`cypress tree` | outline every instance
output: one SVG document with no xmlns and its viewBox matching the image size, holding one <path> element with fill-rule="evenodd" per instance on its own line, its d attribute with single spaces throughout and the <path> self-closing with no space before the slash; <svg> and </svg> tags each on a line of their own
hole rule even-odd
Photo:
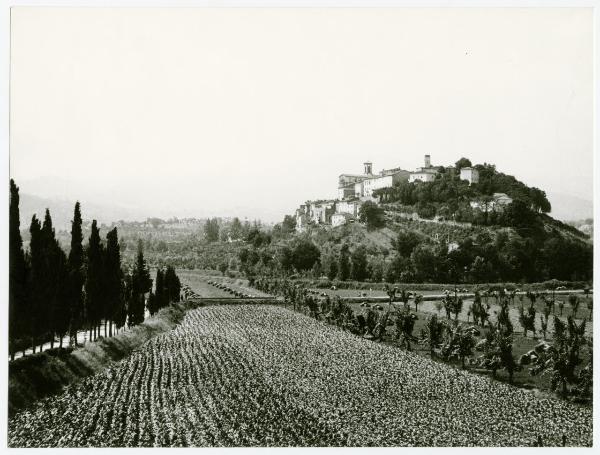
<svg viewBox="0 0 600 455">
<path fill-rule="evenodd" d="M 124 300 L 123 299 L 123 277 L 121 267 L 120 246 L 119 246 L 117 229 L 115 226 L 107 235 L 104 266 L 105 278 L 105 291 L 107 303 L 107 311 L 105 316 L 106 322 L 109 326 L 109 336 L 112 336 L 112 324 L 117 323 L 123 313 Z"/>
<path fill-rule="evenodd" d="M 102 264 L 103 255 L 99 232 L 96 220 L 93 219 L 87 252 L 87 265 L 85 285 L 85 319 L 90 331 L 90 339 L 93 339 L 102 314 L 103 296 L 103 291 L 102 287 L 103 283 L 102 276 L 103 269 Z"/>
<path fill-rule="evenodd" d="M 56 267 L 56 287 L 54 311 L 53 319 L 54 323 L 54 330 L 59 338 L 59 347 L 63 347 L 63 338 L 69 333 L 70 319 L 69 284 L 68 262 L 66 255 L 63 250 L 59 247 L 57 242 L 54 252 L 54 263 Z"/>
<path fill-rule="evenodd" d="M 145 295 L 152 288 L 152 281 L 143 254 L 143 245 L 141 240 L 138 241 L 138 251 L 135 266 L 132 275 L 132 293 L 129 311 L 129 325 L 132 326 L 140 324 L 144 321 Z"/>
<path fill-rule="evenodd" d="M 166 304 L 173 302 L 179 302 L 180 298 L 181 283 L 175 272 L 174 268 L 172 266 L 168 266 L 165 275 L 166 300 Z"/>
<path fill-rule="evenodd" d="M 125 304 L 125 313 L 122 319 L 117 322 L 117 327 L 119 328 L 124 327 L 126 322 L 128 326 L 132 326 L 131 322 L 133 317 L 133 280 L 132 273 L 127 272 L 125 275 L 123 285 L 123 300 Z"/>
<path fill-rule="evenodd" d="M 21 341 L 26 335 L 27 330 L 26 319 L 28 312 L 26 294 L 26 287 L 27 269 L 20 230 L 19 199 L 19 189 L 16 185 L 13 179 L 10 179 L 10 188 L 9 225 L 9 350 L 11 359 L 14 359 L 14 355 Z"/>
<path fill-rule="evenodd" d="M 151 290 L 149 294 L 147 305 L 148 310 L 151 316 L 152 316 L 158 311 L 156 295 Z"/>
<path fill-rule="evenodd" d="M 85 279 L 83 270 L 84 260 L 82 222 L 80 207 L 80 203 L 76 202 L 73 216 L 71 232 L 71 245 L 68 260 L 68 295 L 70 311 L 70 326 L 69 330 L 71 343 L 77 344 L 77 331 L 84 326 L 84 306 L 83 287 Z"/>
<path fill-rule="evenodd" d="M 338 278 L 342 281 L 348 280 L 350 273 L 350 259 L 349 248 L 348 244 L 344 244 L 340 250 L 338 272 Z"/>
<path fill-rule="evenodd" d="M 165 306 L 165 299 L 166 297 L 163 276 L 164 278 L 163 271 L 158 267 L 156 274 L 155 292 L 156 298 L 156 302 L 157 310 Z"/>
<path fill-rule="evenodd" d="M 43 299 L 41 303 L 40 313 L 43 318 L 41 322 L 43 322 L 42 343 L 49 337 L 52 349 L 54 346 L 54 340 L 58 330 L 62 325 L 60 321 L 61 317 L 61 299 L 62 291 L 60 287 L 62 279 L 63 267 L 62 263 L 64 254 L 60 248 L 56 239 L 52 221 L 49 209 L 46 209 L 41 231 L 42 241 L 42 249 L 44 273 L 42 277 L 43 289 Z"/>
<path fill-rule="evenodd" d="M 41 313 L 41 304 L 43 300 L 43 276 L 45 271 L 43 265 L 43 260 L 41 224 L 35 215 L 33 215 L 30 227 L 30 272 L 27 277 L 27 283 L 29 307 L 28 320 L 28 328 L 27 332 L 31 339 L 33 354 L 36 350 L 37 340 L 40 334 L 40 327 L 43 316 Z"/>
</svg>

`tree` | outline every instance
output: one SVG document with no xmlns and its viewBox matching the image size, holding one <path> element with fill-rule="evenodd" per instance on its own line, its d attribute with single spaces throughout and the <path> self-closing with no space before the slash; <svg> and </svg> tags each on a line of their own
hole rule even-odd
<svg viewBox="0 0 600 455">
<path fill-rule="evenodd" d="M 396 294 L 402 303 L 402 306 L 403 304 L 405 310 L 409 310 L 408 302 L 410 299 L 411 293 L 405 289 L 400 289 L 400 290 L 399 294 L 398 291 Z"/>
<path fill-rule="evenodd" d="M 106 312 L 104 316 L 109 328 L 108 336 L 112 336 L 112 323 L 116 324 L 124 310 L 123 291 L 123 276 L 121 268 L 121 260 L 117 229 L 115 226 L 106 236 L 107 240 L 106 244 L 105 257 L 103 265 L 104 266 L 105 284 L 104 282 L 107 305 Z M 105 325 L 105 336 L 106 334 L 106 323 Z"/>
<path fill-rule="evenodd" d="M 409 257 L 413 251 L 421 242 L 420 237 L 413 231 L 403 231 L 398 234 L 396 239 L 393 243 L 394 247 L 402 257 Z"/>
<path fill-rule="evenodd" d="M 310 270 L 320 258 L 320 250 L 314 243 L 308 240 L 299 240 L 294 247 L 292 251 L 293 260 L 293 264 L 296 269 L 300 271 Z"/>
<path fill-rule="evenodd" d="M 424 296 L 421 294 L 417 294 L 414 296 L 415 312 L 418 312 L 418 305 L 420 305 L 423 301 Z"/>
<path fill-rule="evenodd" d="M 524 336 L 527 337 L 527 332 L 531 330 L 534 337 L 535 335 L 535 320 L 536 310 L 534 306 L 531 304 L 526 313 L 522 305 L 519 309 L 519 321 L 522 327 L 524 332 Z"/>
<path fill-rule="evenodd" d="M 230 229 L 230 236 L 232 240 L 238 240 L 242 239 L 244 235 L 243 232 L 243 227 L 238 217 L 234 217 L 231 224 Z"/>
<path fill-rule="evenodd" d="M 578 296 L 574 294 L 570 294 L 568 298 L 568 301 L 571 307 L 572 311 L 572 315 L 575 319 L 580 304 L 580 300 Z"/>
<path fill-rule="evenodd" d="M 139 240 L 136 261 L 132 274 L 131 281 L 132 292 L 131 293 L 131 299 L 129 307 L 128 324 L 132 326 L 141 324 L 144 320 L 145 298 L 145 294 L 151 290 L 152 282 L 143 253 L 143 244 L 141 240 Z"/>
<path fill-rule="evenodd" d="M 462 158 L 458 160 L 455 164 L 456 171 L 459 173 L 462 168 L 471 167 L 472 167 L 472 164 L 470 160 L 466 158 L 462 157 Z"/>
<path fill-rule="evenodd" d="M 416 315 L 411 313 L 407 308 L 405 308 L 397 314 L 396 319 L 396 338 L 400 340 L 400 347 L 403 347 L 410 351 L 411 349 L 411 341 L 415 341 L 417 340 L 412 334 L 416 320 L 418 319 Z"/>
<path fill-rule="evenodd" d="M 155 291 L 156 305 L 157 309 L 150 314 L 153 314 L 161 308 L 168 304 L 168 297 L 165 286 L 164 279 L 164 273 L 161 268 L 158 268 L 156 272 L 155 285 Z"/>
<path fill-rule="evenodd" d="M 368 230 L 371 230 L 381 228 L 385 226 L 385 221 L 384 210 L 375 203 L 371 201 L 367 201 L 363 203 L 359 210 L 359 218 L 360 222 L 365 223 Z"/>
<path fill-rule="evenodd" d="M 158 310 L 157 305 L 156 296 L 151 290 L 148 297 L 147 302 L 147 308 L 150 314 L 150 316 L 153 316 Z"/>
<path fill-rule="evenodd" d="M 475 344 L 475 339 L 473 335 L 473 331 L 469 329 L 465 330 L 462 325 L 461 325 L 454 321 L 453 325 L 448 327 L 446 333 L 447 335 L 444 343 L 441 348 L 441 353 L 444 359 L 448 359 L 455 358 L 461 361 L 461 365 L 464 370 L 466 357 L 472 355 Z"/>
<path fill-rule="evenodd" d="M 76 201 L 73 218 L 71 225 L 71 241 L 70 250 L 67 263 L 69 276 L 68 281 L 68 296 L 70 311 L 70 327 L 69 331 L 70 337 L 70 344 L 77 344 L 77 331 L 84 325 L 84 305 L 83 286 L 85 281 L 84 270 L 83 272 L 84 260 L 82 222 L 80 207 L 80 203 Z"/>
<path fill-rule="evenodd" d="M 47 208 L 40 233 L 41 239 L 41 252 L 43 273 L 39 279 L 41 280 L 42 304 L 39 311 L 43 328 L 42 336 L 46 339 L 50 339 L 51 348 L 53 348 L 55 335 L 60 335 L 60 343 L 62 347 L 62 338 L 68 329 L 70 313 L 66 296 L 66 284 L 67 278 L 66 257 L 56 240 L 50 212 Z"/>
<path fill-rule="evenodd" d="M 438 259 L 438 255 L 434 249 L 429 245 L 421 244 L 412 251 L 411 260 L 414 269 L 415 277 L 420 281 L 431 281 L 436 275 L 436 263 Z"/>
<path fill-rule="evenodd" d="M 13 179 L 10 179 L 9 231 L 9 350 L 12 361 L 19 345 L 18 342 L 25 337 L 27 330 L 27 320 L 29 312 L 27 298 L 27 268 L 20 230 L 19 199 L 19 189 L 16 185 Z"/>
<path fill-rule="evenodd" d="M 360 245 L 356 248 L 355 248 L 351 255 L 351 276 L 353 280 L 362 281 L 367 277 L 367 258 L 366 249 L 364 245 Z"/>
<path fill-rule="evenodd" d="M 484 353 L 479 365 L 491 371 L 494 378 L 498 369 L 502 368 L 509 374 L 509 383 L 512 385 L 514 373 L 519 367 L 512 353 L 512 334 L 504 327 L 500 324 L 490 324 L 484 343 Z"/>
<path fill-rule="evenodd" d="M 30 255 L 30 272 L 27 277 L 28 279 L 27 283 L 29 307 L 29 322 L 28 333 L 31 339 L 33 353 L 35 353 L 38 339 L 42 330 L 42 323 L 44 319 L 42 312 L 42 307 L 44 300 L 44 285 L 43 278 L 45 273 L 43 253 L 43 243 L 41 231 L 41 223 L 34 214 L 30 226 Z"/>
<path fill-rule="evenodd" d="M 293 233 L 295 231 L 296 227 L 296 219 L 293 217 L 289 215 L 285 215 L 283 221 L 281 225 L 282 233 L 285 234 Z"/>
<path fill-rule="evenodd" d="M 218 241 L 219 237 L 219 223 L 217 217 L 212 219 L 207 219 L 204 228 L 204 232 L 206 240 L 211 243 Z"/>
<path fill-rule="evenodd" d="M 321 255 L 321 262 L 323 273 L 331 280 L 335 279 L 337 275 L 338 267 L 337 259 L 332 251 L 327 251 Z"/>
<path fill-rule="evenodd" d="M 54 332 L 59 336 L 59 347 L 63 348 L 63 339 L 69 333 L 70 325 L 70 303 L 68 298 L 69 294 L 69 273 L 67 257 L 63 250 L 59 246 L 57 241 L 53 253 L 53 262 L 56 268 L 55 271 L 56 283 L 55 288 L 53 324 Z M 54 340 L 52 337 L 51 342 L 51 347 L 53 347 Z"/>
<path fill-rule="evenodd" d="M 428 341 L 430 350 L 430 356 L 434 358 L 435 349 L 438 349 L 441 344 L 443 340 L 443 336 L 445 328 L 445 324 L 439 320 L 436 314 L 432 314 L 427 320 L 426 329 L 426 340 Z"/>
<path fill-rule="evenodd" d="M 85 286 L 85 316 L 86 322 L 90 331 L 90 341 L 98 336 L 96 330 L 104 313 L 105 296 L 103 287 L 104 283 L 103 276 L 103 259 L 104 253 L 96 220 L 93 220 L 87 250 L 87 264 Z"/>
<path fill-rule="evenodd" d="M 338 276 L 338 280 L 344 281 L 348 279 L 350 275 L 350 262 L 349 247 L 346 243 L 341 246 L 339 257 Z"/>
<path fill-rule="evenodd" d="M 163 301 L 163 306 L 173 302 L 179 302 L 180 298 L 181 283 L 173 267 L 169 265 L 165 271 L 164 280 L 164 287 L 166 296 Z"/>
</svg>

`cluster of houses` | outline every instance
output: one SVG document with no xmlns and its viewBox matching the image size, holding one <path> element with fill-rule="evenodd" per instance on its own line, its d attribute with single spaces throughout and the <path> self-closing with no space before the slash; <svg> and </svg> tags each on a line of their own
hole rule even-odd
<svg viewBox="0 0 600 455">
<path fill-rule="evenodd" d="M 328 200 L 308 201 L 296 210 L 296 226 L 299 231 L 303 231 L 311 224 L 329 224 L 334 227 L 356 220 L 360 207 L 366 200 L 377 201 L 373 196 L 375 190 L 392 187 L 398 182 L 402 181 L 415 182 L 432 182 L 442 170 L 442 166 L 432 166 L 430 154 L 424 156 L 424 166 L 418 168 L 412 172 L 400 168 L 384 169 L 377 174 L 373 174 L 371 162 L 364 162 L 364 174 L 341 174 L 338 179 L 338 198 L 334 200 Z M 471 207 L 484 209 L 494 209 L 504 206 L 512 201 L 505 193 L 495 193 L 491 201 L 485 201 L 486 208 L 482 206 L 480 202 L 472 202 Z M 472 167 L 462 167 L 460 171 L 460 179 L 468 181 L 470 185 L 479 182 L 479 171 Z M 443 167 L 448 172 L 457 172 L 453 166 Z"/>
</svg>

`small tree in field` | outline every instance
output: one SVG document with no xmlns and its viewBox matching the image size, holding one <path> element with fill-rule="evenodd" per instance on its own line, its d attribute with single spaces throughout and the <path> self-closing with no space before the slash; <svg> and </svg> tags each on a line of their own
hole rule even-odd
<svg viewBox="0 0 600 455">
<path fill-rule="evenodd" d="M 466 329 L 455 321 L 452 325 L 447 328 L 445 341 L 442 345 L 441 350 L 442 357 L 448 360 L 454 358 L 460 360 L 462 368 L 465 369 L 465 362 L 467 357 L 473 354 L 473 349 L 476 343 L 472 330 Z"/>
<path fill-rule="evenodd" d="M 430 351 L 430 356 L 434 357 L 435 353 L 435 349 L 439 348 L 443 340 L 443 336 L 445 328 L 445 324 L 439 320 L 435 313 L 428 318 L 425 331 L 425 337 L 423 341 L 427 341 L 429 345 Z"/>
<path fill-rule="evenodd" d="M 417 319 L 416 315 L 410 313 L 406 308 L 397 314 L 396 321 L 396 338 L 400 340 L 399 346 L 411 351 L 411 341 L 416 341 L 416 339 L 413 335 L 414 326 Z"/>
<path fill-rule="evenodd" d="M 400 301 L 402 301 L 405 309 L 408 309 L 408 303 L 410 299 L 411 294 L 410 292 L 405 290 L 406 289 L 402 289 L 400 292 L 399 297 Z"/>
<path fill-rule="evenodd" d="M 392 306 L 392 304 L 397 292 L 398 292 L 398 287 L 392 288 L 386 285 L 385 288 L 386 294 L 387 294 L 389 298 L 388 305 L 388 310 L 390 310 Z"/>
<path fill-rule="evenodd" d="M 484 353 L 481 358 L 479 365 L 491 371 L 494 378 L 498 369 L 503 369 L 509 374 L 509 383 L 512 384 L 514 372 L 519 368 L 517 363 L 512 353 L 512 334 L 508 331 L 506 327 L 499 323 L 494 324 L 489 324 L 489 328 L 485 338 L 484 347 Z"/>
<path fill-rule="evenodd" d="M 568 296 L 568 301 L 571 307 L 572 311 L 572 315 L 575 319 L 580 304 L 580 300 L 578 296 L 573 294 L 572 294 Z"/>
<path fill-rule="evenodd" d="M 560 299 L 559 298 L 558 305 L 560 313 L 560 317 L 561 315 L 562 317 L 565 304 L 564 300 Z"/>
<path fill-rule="evenodd" d="M 415 312 L 418 312 L 418 305 L 420 305 L 422 303 L 423 299 L 423 295 L 419 294 L 418 294 L 414 296 Z"/>
<path fill-rule="evenodd" d="M 524 332 L 524 336 L 527 337 L 527 332 L 530 330 L 535 338 L 535 318 L 536 312 L 535 307 L 532 305 L 525 311 L 523 307 L 519 307 L 519 321 L 522 327 Z"/>
</svg>

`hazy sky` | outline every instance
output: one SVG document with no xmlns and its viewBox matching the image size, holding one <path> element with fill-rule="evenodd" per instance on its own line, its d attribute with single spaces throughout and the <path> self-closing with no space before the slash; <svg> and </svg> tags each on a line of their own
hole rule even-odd
<svg viewBox="0 0 600 455">
<path fill-rule="evenodd" d="M 338 9 L 190 9 L 12 8 L 11 46 L 11 174 L 24 191 L 52 193 L 61 184 L 70 197 L 133 206 L 158 216 L 240 215 L 279 219 L 306 199 L 336 197 L 337 177 L 341 172 L 362 172 L 362 161 L 373 160 L 375 170 L 399 166 L 410 170 L 422 164 L 424 154 L 431 154 L 433 164 L 451 164 L 464 155 L 475 163 L 494 162 L 498 169 L 545 190 L 592 199 L 593 64 L 592 9 Z"/>
</svg>

